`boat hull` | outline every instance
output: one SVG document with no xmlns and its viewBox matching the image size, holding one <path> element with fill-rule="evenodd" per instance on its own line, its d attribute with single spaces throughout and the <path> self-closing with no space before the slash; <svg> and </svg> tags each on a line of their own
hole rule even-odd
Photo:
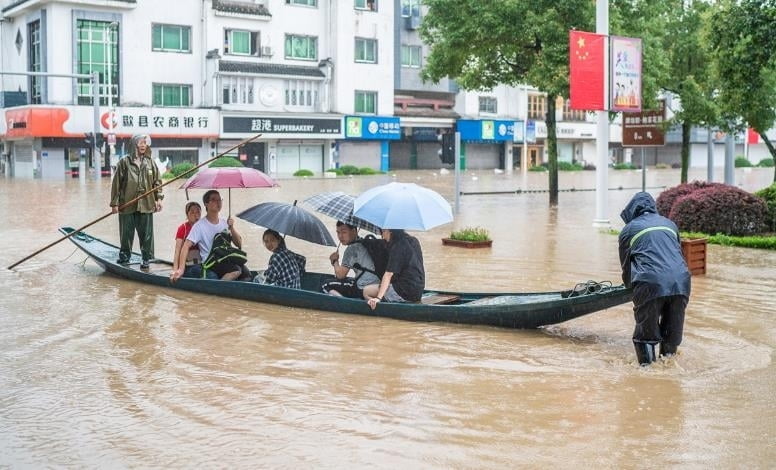
<svg viewBox="0 0 776 470">
<path fill-rule="evenodd" d="M 308 272 L 303 276 L 302 289 L 294 289 L 256 284 L 251 282 L 182 278 L 174 283 L 170 282 L 169 275 L 171 263 L 155 259 L 150 273 L 139 270 L 140 254 L 133 253 L 129 266 L 117 264 L 118 247 L 83 233 L 77 233 L 68 238 L 107 272 L 122 278 L 166 288 L 170 288 L 230 298 L 301 308 L 423 322 L 443 322 L 484 325 L 512 328 L 535 328 L 562 322 L 631 301 L 632 292 L 622 286 L 604 288 L 595 293 L 569 297 L 569 291 L 530 293 L 468 293 L 434 290 L 427 290 L 425 295 L 446 294 L 460 297 L 454 304 L 397 303 L 381 302 L 375 310 L 370 309 L 364 300 L 331 296 L 320 291 L 320 285 L 333 277 L 328 274 Z M 64 227 L 59 230 L 66 235 L 74 232 L 72 228 Z"/>
</svg>

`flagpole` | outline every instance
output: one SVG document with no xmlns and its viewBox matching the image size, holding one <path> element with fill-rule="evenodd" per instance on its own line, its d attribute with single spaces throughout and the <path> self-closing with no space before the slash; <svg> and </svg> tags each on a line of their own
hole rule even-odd
<svg viewBox="0 0 776 470">
<path fill-rule="evenodd" d="M 593 227 L 608 227 L 610 223 L 608 216 L 608 178 L 609 156 L 609 121 L 608 117 L 609 101 L 609 43 L 608 39 L 609 27 L 609 19 L 608 14 L 609 4 L 608 0 L 596 0 L 596 33 L 605 36 L 604 57 L 603 65 L 604 87 L 604 110 L 597 111 L 597 126 L 596 141 L 597 153 L 596 176 L 596 215 L 593 223 Z"/>
</svg>

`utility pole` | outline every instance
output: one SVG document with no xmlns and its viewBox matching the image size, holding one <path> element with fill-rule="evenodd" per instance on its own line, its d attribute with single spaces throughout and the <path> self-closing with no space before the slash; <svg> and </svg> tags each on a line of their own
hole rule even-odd
<svg viewBox="0 0 776 470">
<path fill-rule="evenodd" d="M 597 153 L 596 176 L 596 216 L 593 222 L 593 226 L 604 227 L 611 225 L 608 216 L 608 175 L 609 153 L 609 122 L 608 118 L 609 98 L 609 85 L 608 81 L 609 71 L 609 51 L 607 38 L 607 47 L 604 47 L 604 95 L 604 110 L 597 111 L 597 126 L 596 141 Z M 596 0 L 596 33 L 609 37 L 609 17 L 608 13 L 609 5 L 608 0 Z"/>
</svg>

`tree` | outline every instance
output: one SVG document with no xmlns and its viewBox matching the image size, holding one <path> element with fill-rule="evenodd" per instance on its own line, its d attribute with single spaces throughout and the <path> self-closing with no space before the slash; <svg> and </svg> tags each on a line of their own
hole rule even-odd
<svg viewBox="0 0 776 470">
<path fill-rule="evenodd" d="M 754 129 L 764 141 L 772 157 L 776 160 L 776 150 L 766 133 L 776 122 L 776 0 L 743 0 L 739 2 L 727 0 L 711 17 L 708 37 L 716 64 L 715 77 L 719 90 L 719 104 L 724 120 L 730 123 L 731 130 L 740 130 L 748 126 Z M 776 166 L 773 177 L 776 183 Z"/>
<path fill-rule="evenodd" d="M 667 15 L 662 41 L 669 65 L 669 74 L 664 77 L 659 85 L 665 90 L 678 97 L 682 107 L 674 109 L 675 113 L 672 122 L 680 124 L 682 131 L 681 162 L 681 183 L 687 183 L 690 154 L 690 132 L 693 125 L 711 126 L 719 123 L 718 111 L 714 98 L 716 91 L 712 75 L 712 57 L 707 44 L 703 37 L 704 21 L 714 6 L 703 0 L 680 0 L 678 9 Z"/>
<path fill-rule="evenodd" d="M 447 77 L 454 79 L 462 88 L 469 90 L 489 90 L 500 84 L 511 86 L 527 84 L 547 94 L 547 108 L 546 112 L 550 205 L 556 205 L 558 196 L 557 138 L 555 117 L 557 97 L 569 97 L 569 55 L 568 38 L 569 30 L 595 31 L 595 2 L 587 0 L 423 0 L 428 10 L 421 26 L 421 36 L 431 49 L 423 71 L 423 79 L 434 81 Z M 645 13 L 653 3 L 662 5 L 664 1 L 622 0 L 613 2 L 612 18 L 623 18 L 626 13 L 630 16 L 628 27 L 637 32 L 636 25 L 653 21 L 654 15 Z M 647 40 L 644 56 L 644 69 L 648 79 L 644 81 L 644 95 L 654 99 L 658 80 L 649 67 L 652 62 L 660 66 L 660 60 L 652 60 L 653 56 L 660 54 L 662 45 Z M 613 21 L 619 27 L 611 29 L 615 33 L 624 33 L 626 21 Z"/>
</svg>

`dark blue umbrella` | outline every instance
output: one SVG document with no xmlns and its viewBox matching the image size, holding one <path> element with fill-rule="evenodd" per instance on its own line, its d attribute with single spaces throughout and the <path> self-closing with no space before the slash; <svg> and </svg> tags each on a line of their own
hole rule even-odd
<svg viewBox="0 0 776 470">
<path fill-rule="evenodd" d="M 327 246 L 338 246 L 323 223 L 311 213 L 296 205 L 296 201 L 292 204 L 277 202 L 269 202 L 261 203 L 237 214 L 237 217 L 257 225 L 274 230 L 280 233 L 314 243 Z"/>
</svg>

